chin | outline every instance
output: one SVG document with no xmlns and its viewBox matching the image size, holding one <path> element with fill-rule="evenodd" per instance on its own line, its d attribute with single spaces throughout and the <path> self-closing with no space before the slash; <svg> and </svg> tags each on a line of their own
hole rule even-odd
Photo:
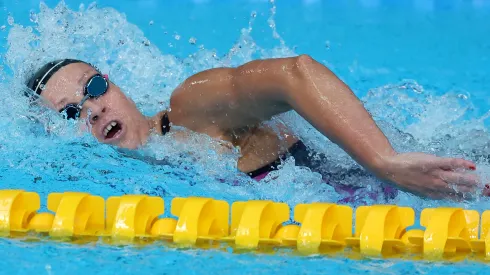
<svg viewBox="0 0 490 275">
<path fill-rule="evenodd" d="M 126 149 L 135 150 L 139 148 L 139 147 L 143 144 L 132 141 L 128 141 L 128 142 L 123 141 L 116 145 L 118 147 Z"/>
</svg>

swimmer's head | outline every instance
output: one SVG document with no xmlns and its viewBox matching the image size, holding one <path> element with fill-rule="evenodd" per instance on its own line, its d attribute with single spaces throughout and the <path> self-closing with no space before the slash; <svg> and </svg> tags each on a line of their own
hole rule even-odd
<svg viewBox="0 0 490 275">
<path fill-rule="evenodd" d="M 66 59 L 51 62 L 43 66 L 28 80 L 27 85 L 29 89 L 43 98 L 49 108 L 60 112 L 66 118 L 80 119 L 85 121 L 92 134 L 101 142 L 115 145 L 124 148 L 134 149 L 145 142 L 150 130 L 150 125 L 148 120 L 137 108 L 133 101 L 126 97 L 119 87 L 110 81 L 107 76 L 101 74 L 96 68 L 85 62 L 77 60 Z"/>
</svg>

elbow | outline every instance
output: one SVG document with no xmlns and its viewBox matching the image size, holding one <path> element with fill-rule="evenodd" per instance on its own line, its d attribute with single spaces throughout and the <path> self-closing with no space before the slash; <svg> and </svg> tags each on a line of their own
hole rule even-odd
<svg viewBox="0 0 490 275">
<path fill-rule="evenodd" d="M 299 66 L 311 64 L 312 63 L 316 61 L 309 55 L 305 54 L 301 54 L 295 58 Z"/>
<path fill-rule="evenodd" d="M 325 89 L 325 85 L 329 82 L 329 86 L 335 85 L 338 81 L 334 74 L 331 70 L 308 55 L 303 54 L 293 58 L 294 68 L 293 72 L 294 76 L 290 78 L 289 84 L 290 88 L 288 93 L 289 99 L 293 101 L 303 97 L 309 91 L 318 90 L 319 86 L 322 86 L 322 92 L 338 90 L 336 89 Z"/>
<path fill-rule="evenodd" d="M 304 81 L 308 79 L 312 66 L 315 61 L 310 55 L 303 54 L 289 59 L 289 63 L 288 67 L 293 69 L 290 70 L 290 77 L 292 73 L 292 76 L 289 80 L 289 85 L 292 85 L 294 87 L 304 84 Z"/>
<path fill-rule="evenodd" d="M 301 73 L 303 73 L 308 70 L 311 66 L 313 66 L 319 63 L 309 55 L 303 54 L 296 57 L 296 62 L 298 67 L 298 71 Z"/>
<path fill-rule="evenodd" d="M 288 84 L 291 87 L 290 91 L 297 93 L 304 90 L 304 87 L 308 86 L 308 85 L 313 79 L 315 72 L 318 68 L 319 63 L 310 56 L 305 54 L 294 57 L 291 59 L 292 67 L 293 68 L 292 73 L 292 77 L 290 77 Z"/>
<path fill-rule="evenodd" d="M 334 79 L 334 74 L 329 68 L 315 60 L 311 56 L 303 54 L 295 57 L 295 73 L 296 85 L 300 85 L 302 87 L 316 81 L 326 81 Z"/>
<path fill-rule="evenodd" d="M 316 70 L 321 67 L 324 71 L 325 69 L 329 71 L 330 71 L 328 68 L 318 62 L 313 58 L 307 54 L 303 54 L 296 57 L 295 56 L 295 61 L 298 75 L 299 77 L 303 77 L 311 74 L 315 72 L 314 70 Z"/>
<path fill-rule="evenodd" d="M 282 80 L 279 82 L 283 85 L 282 90 L 286 100 L 291 104 L 292 104 L 297 100 L 298 95 L 300 98 L 311 79 L 312 66 L 315 61 L 311 56 L 304 54 L 285 59 L 285 63 L 282 64 L 282 70 L 287 73 L 282 74 Z"/>
</svg>

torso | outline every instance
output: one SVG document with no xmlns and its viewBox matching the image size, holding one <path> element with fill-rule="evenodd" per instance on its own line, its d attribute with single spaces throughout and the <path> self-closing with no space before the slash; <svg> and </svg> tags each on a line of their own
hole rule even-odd
<svg viewBox="0 0 490 275">
<path fill-rule="evenodd" d="M 207 127 L 203 127 L 198 130 L 194 129 L 192 130 L 208 135 L 213 138 L 229 142 L 240 149 L 241 156 L 238 161 L 237 168 L 241 171 L 245 173 L 251 172 L 263 167 L 275 161 L 282 155 L 286 153 L 288 149 L 299 140 L 293 134 L 291 130 L 282 125 L 274 125 L 274 127 L 262 124 L 262 125 L 248 127 L 231 131 L 223 131 L 216 127 L 211 126 Z M 161 123 L 162 117 L 165 111 L 156 116 L 155 122 L 158 129 L 161 129 L 162 125 Z M 187 125 L 179 125 L 185 127 Z"/>
<path fill-rule="evenodd" d="M 270 126 L 261 125 L 259 126 L 250 128 L 248 131 L 241 133 L 237 138 L 235 135 L 231 134 L 234 138 L 233 143 L 235 146 L 239 146 L 241 155 L 240 159 L 238 161 L 237 166 L 240 171 L 247 173 L 263 167 L 277 160 L 281 155 L 285 154 L 292 145 L 298 141 L 298 139 L 292 135 L 291 131 L 283 127 L 279 133 Z"/>
</svg>

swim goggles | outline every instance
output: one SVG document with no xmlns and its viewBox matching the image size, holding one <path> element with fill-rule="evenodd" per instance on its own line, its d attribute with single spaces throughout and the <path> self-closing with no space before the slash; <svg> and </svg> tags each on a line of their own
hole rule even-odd
<svg viewBox="0 0 490 275">
<path fill-rule="evenodd" d="M 109 85 L 108 80 L 106 75 L 96 74 L 89 79 L 84 87 L 84 96 L 80 103 L 76 104 L 74 103 L 68 104 L 63 108 L 60 111 L 66 119 L 79 119 L 83 104 L 89 99 L 93 98 L 97 98 L 101 96 L 107 92 Z"/>
</svg>

